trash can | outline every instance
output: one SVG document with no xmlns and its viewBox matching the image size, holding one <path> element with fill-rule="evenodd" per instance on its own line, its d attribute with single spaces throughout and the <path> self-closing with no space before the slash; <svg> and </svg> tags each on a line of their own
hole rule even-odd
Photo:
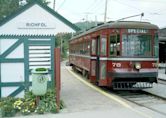
<svg viewBox="0 0 166 118">
<path fill-rule="evenodd" d="M 48 76 L 48 69 L 44 68 L 36 68 L 38 69 L 33 69 L 32 72 L 32 93 L 37 96 L 41 96 L 45 94 L 47 90 L 47 86 Z"/>
</svg>

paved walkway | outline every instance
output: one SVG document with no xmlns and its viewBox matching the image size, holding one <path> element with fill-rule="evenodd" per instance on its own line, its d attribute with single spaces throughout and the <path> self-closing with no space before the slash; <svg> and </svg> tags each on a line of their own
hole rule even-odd
<svg viewBox="0 0 166 118">
<path fill-rule="evenodd" d="M 154 83 L 153 86 L 153 88 L 143 90 L 145 91 L 158 96 L 162 97 L 166 99 L 166 85 L 161 84 L 157 83 L 159 84 Z"/>
<path fill-rule="evenodd" d="M 166 85 L 165 84 L 157 83 L 158 84 L 154 83 L 153 86 L 153 88 L 147 89 L 144 90 L 155 95 L 162 97 L 166 99 Z M 159 68 L 158 77 L 159 79 L 166 80 L 165 68 L 161 68 L 160 70 Z M 164 67 L 165 67 L 165 65 L 161 66 Z"/>
<path fill-rule="evenodd" d="M 96 91 L 85 85 L 74 77 L 69 71 L 64 68 L 66 67 L 62 67 L 61 72 L 62 78 L 62 82 L 61 98 L 65 101 L 67 108 L 63 111 L 68 112 L 80 112 L 92 110 L 96 110 L 98 111 L 106 109 L 113 109 L 117 107 L 121 107 L 122 106 L 114 101 L 112 101 L 106 97 L 102 95 Z"/>
<path fill-rule="evenodd" d="M 160 115 L 157 113 L 143 107 L 140 107 L 134 104 L 128 102 L 120 98 L 108 97 L 107 95 L 103 95 L 103 94 L 99 92 L 84 84 L 74 77 L 71 73 L 70 68 L 68 72 L 68 69 L 67 71 L 63 65 L 61 69 L 62 75 L 62 91 L 61 97 L 65 102 L 67 107 L 61 112 L 65 114 L 66 115 L 67 113 L 69 117 L 86 118 L 99 118 L 104 117 L 123 118 L 154 118 L 156 117 L 161 118 L 163 117 L 164 118 L 164 116 Z"/>
<path fill-rule="evenodd" d="M 159 72 L 158 77 L 159 79 L 163 79 L 166 80 L 166 74 L 160 73 Z"/>
<path fill-rule="evenodd" d="M 160 63 L 159 66 L 158 77 L 159 79 L 163 79 L 166 80 L 166 63 Z"/>
<path fill-rule="evenodd" d="M 165 69 L 163 70 L 159 70 L 158 74 L 158 78 L 161 79 L 166 80 L 166 78 Z"/>
<path fill-rule="evenodd" d="M 80 79 L 76 79 L 77 77 L 72 75 L 70 69 L 68 72 L 63 63 L 61 70 L 62 85 L 61 88 L 61 99 L 63 99 L 65 103 L 66 107 L 66 108 L 62 110 L 59 114 L 54 114 L 34 115 L 17 117 L 20 118 L 39 118 L 37 117 L 44 118 L 94 118 L 102 118 L 106 117 L 117 118 L 164 118 L 166 117 L 162 115 L 148 109 L 147 108 L 138 106 L 125 100 L 106 93 L 103 93 L 93 88 L 91 84 L 88 86 L 84 83 L 79 80 Z"/>
</svg>

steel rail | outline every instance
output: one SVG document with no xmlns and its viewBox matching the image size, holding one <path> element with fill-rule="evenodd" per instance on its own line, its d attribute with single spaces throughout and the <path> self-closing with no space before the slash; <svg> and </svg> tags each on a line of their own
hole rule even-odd
<svg viewBox="0 0 166 118">
<path fill-rule="evenodd" d="M 145 91 L 139 90 L 141 91 L 134 91 L 136 92 L 127 91 L 131 93 L 129 94 L 125 94 L 124 96 L 125 91 L 111 91 L 110 94 L 114 94 L 125 99 L 126 100 L 139 106 L 144 107 L 153 111 L 161 114 L 165 116 L 166 116 L 166 113 L 165 113 L 159 110 L 161 109 L 158 109 L 160 108 L 156 109 L 152 107 L 153 105 L 148 106 L 147 104 L 146 106 L 146 101 L 143 101 L 143 103 L 140 103 L 138 102 L 140 98 L 140 102 L 142 100 L 142 96 L 145 98 L 152 98 L 155 100 L 150 99 L 150 100 L 160 102 L 164 102 L 162 103 L 166 104 L 166 98 L 163 98 L 159 96 L 149 93 Z M 132 100 L 135 98 L 137 100 Z M 147 102 L 148 104 L 148 101 Z"/>
</svg>

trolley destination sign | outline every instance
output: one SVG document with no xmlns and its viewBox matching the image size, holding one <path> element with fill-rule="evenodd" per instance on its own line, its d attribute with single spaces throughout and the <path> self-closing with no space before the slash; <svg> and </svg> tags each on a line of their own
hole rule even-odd
<svg viewBox="0 0 166 118">
<path fill-rule="evenodd" d="M 128 29 L 127 32 L 130 33 L 148 33 L 150 31 L 146 29 Z"/>
</svg>

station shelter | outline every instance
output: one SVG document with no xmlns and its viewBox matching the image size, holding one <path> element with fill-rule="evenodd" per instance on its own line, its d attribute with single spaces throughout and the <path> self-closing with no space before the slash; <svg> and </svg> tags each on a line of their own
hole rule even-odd
<svg viewBox="0 0 166 118">
<path fill-rule="evenodd" d="M 0 97 L 13 96 L 20 97 L 24 95 L 25 90 L 28 90 L 31 86 L 31 81 L 32 79 L 31 74 L 31 70 L 37 68 L 43 67 L 49 69 L 49 82 L 52 82 L 56 73 L 54 71 L 54 59 L 55 37 L 57 33 L 64 32 L 74 32 L 80 29 L 52 9 L 37 0 L 31 2 L 20 8 L 14 13 L 4 19 L 0 23 Z"/>
</svg>

